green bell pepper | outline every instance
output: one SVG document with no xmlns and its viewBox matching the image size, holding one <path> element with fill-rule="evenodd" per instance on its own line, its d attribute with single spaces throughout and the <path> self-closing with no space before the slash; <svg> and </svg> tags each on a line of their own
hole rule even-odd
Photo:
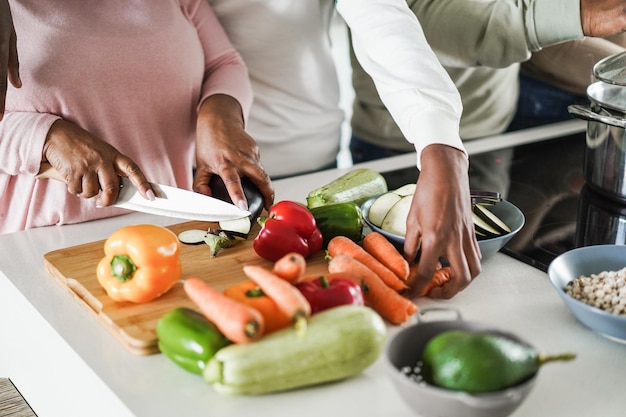
<svg viewBox="0 0 626 417">
<path fill-rule="evenodd" d="M 337 203 L 311 208 L 309 210 L 314 217 L 317 225 L 323 236 L 323 247 L 325 248 L 330 240 L 337 235 L 345 236 L 358 243 L 362 238 L 364 223 L 361 209 L 357 204 L 350 202 L 344 203 Z"/>
<path fill-rule="evenodd" d="M 204 368 L 209 359 L 221 348 L 231 343 L 205 316 L 194 310 L 184 307 L 179 307 L 163 315 L 159 320 L 156 327 L 159 348 L 162 353 L 175 363 L 187 371 L 198 374 L 202 374 Z"/>
</svg>

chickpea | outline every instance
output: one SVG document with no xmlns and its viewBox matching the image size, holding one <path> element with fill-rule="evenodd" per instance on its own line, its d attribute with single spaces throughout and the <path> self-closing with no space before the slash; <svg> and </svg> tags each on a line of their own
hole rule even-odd
<svg viewBox="0 0 626 417">
<path fill-rule="evenodd" d="M 601 309 L 616 315 L 626 316 L 626 267 L 617 271 L 605 271 L 587 276 L 581 276 L 574 280 L 569 282 L 565 288 L 565 292 L 572 297 L 587 304 Z"/>
</svg>

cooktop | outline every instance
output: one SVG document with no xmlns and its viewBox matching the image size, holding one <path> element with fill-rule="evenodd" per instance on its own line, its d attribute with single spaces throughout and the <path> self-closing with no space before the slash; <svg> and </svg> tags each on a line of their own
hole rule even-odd
<svg viewBox="0 0 626 417">
<path fill-rule="evenodd" d="M 574 134 L 543 141 L 470 156 L 470 166 L 475 160 L 480 169 L 470 169 L 470 188 L 501 192 L 503 197 L 521 209 L 525 216 L 525 224 L 515 237 L 508 242 L 501 252 L 539 269 L 545 271 L 552 260 L 565 251 L 578 247 L 599 244 L 626 244 L 626 206 L 597 194 L 586 185 L 583 176 L 583 167 L 585 147 L 585 132 Z M 383 173 L 390 189 L 416 180 L 419 171 L 413 167 Z M 484 187 L 501 187 L 501 189 L 489 189 Z"/>
</svg>

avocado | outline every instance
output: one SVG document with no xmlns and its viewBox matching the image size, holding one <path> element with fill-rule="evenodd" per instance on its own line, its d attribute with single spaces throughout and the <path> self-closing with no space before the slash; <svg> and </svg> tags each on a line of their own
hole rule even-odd
<svg viewBox="0 0 626 417">
<path fill-rule="evenodd" d="M 422 373 L 425 380 L 434 385 L 449 389 L 474 393 L 481 393 L 501 390 L 515 385 L 532 377 L 544 363 L 557 360 L 572 360 L 576 355 L 568 354 L 552 356 L 545 356 L 540 354 L 533 348 L 509 338 L 492 333 L 482 332 L 472 332 L 460 330 L 451 330 L 440 333 L 429 340 L 425 347 L 422 358 Z"/>
</svg>

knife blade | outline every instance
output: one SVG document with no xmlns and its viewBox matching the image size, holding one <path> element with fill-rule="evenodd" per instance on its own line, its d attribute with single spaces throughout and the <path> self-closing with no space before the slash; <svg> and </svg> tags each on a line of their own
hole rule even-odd
<svg viewBox="0 0 626 417">
<path fill-rule="evenodd" d="M 121 208 L 152 214 L 183 219 L 216 222 L 242 218 L 250 216 L 251 212 L 240 209 L 233 204 L 215 198 L 191 191 L 155 183 L 150 183 L 157 199 L 151 200 L 145 199 L 127 177 L 121 177 L 121 186 L 117 200 L 112 205 Z M 36 178 L 49 178 L 65 182 L 65 179 L 50 165 L 45 162 Z"/>
</svg>

